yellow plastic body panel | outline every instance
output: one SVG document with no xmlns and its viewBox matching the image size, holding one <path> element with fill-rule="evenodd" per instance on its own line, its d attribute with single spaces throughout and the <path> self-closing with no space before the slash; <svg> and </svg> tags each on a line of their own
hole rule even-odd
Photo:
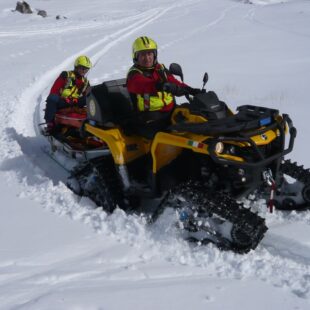
<svg viewBox="0 0 310 310">
<path fill-rule="evenodd" d="M 180 106 L 181 107 L 176 107 L 172 115 L 172 123 L 174 124 L 176 123 L 175 119 L 177 118 L 177 115 L 182 114 L 182 115 L 186 120 L 186 122 L 193 123 L 200 123 L 208 121 L 208 119 L 207 119 L 201 115 L 199 115 L 191 114 L 191 113 L 188 107 L 184 107 Z M 229 109 L 228 108 L 228 113 L 229 115 L 233 115 L 233 112 Z"/>
<path fill-rule="evenodd" d="M 251 138 L 256 145 L 260 146 L 265 145 L 270 143 L 275 139 L 277 138 L 277 132 L 273 130 L 269 130 L 264 133 L 265 134 L 258 135 L 251 137 Z"/>
<path fill-rule="evenodd" d="M 185 107 L 184 108 L 180 107 L 176 107 L 172 115 L 172 123 L 174 124 L 176 123 L 175 118 L 176 118 L 178 114 L 182 114 L 183 117 L 186 118 L 187 122 L 194 123 L 200 123 L 205 122 L 208 120 L 202 116 L 198 115 L 195 115 L 191 114 L 189 109 Z"/>
<path fill-rule="evenodd" d="M 122 165 L 126 164 L 146 154 L 150 151 L 151 142 L 150 141 L 137 136 L 125 136 L 119 128 L 107 129 L 103 129 L 87 124 L 85 126 L 85 130 L 98 138 L 107 144 L 111 152 L 114 159 L 115 164 Z"/>
<path fill-rule="evenodd" d="M 183 149 L 190 149 L 196 152 L 204 154 L 208 154 L 208 145 L 201 142 L 208 138 L 205 136 L 187 133 L 186 135 L 178 135 L 161 132 L 156 134 L 152 144 L 151 151 L 153 162 L 153 173 L 156 173 L 158 170 L 167 165 L 179 155 Z M 194 146 L 192 142 L 194 142 Z"/>
</svg>

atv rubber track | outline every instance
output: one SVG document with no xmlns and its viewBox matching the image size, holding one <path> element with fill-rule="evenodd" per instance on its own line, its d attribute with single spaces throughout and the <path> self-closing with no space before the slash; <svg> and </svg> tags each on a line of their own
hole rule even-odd
<svg viewBox="0 0 310 310">
<path fill-rule="evenodd" d="M 291 160 L 284 160 L 284 161 L 281 165 L 281 172 L 305 184 L 310 184 L 310 169 L 306 169 L 301 165 L 302 166 L 298 166 L 296 162 L 291 162 Z"/>
<path fill-rule="evenodd" d="M 124 209 L 128 209 L 128 201 L 124 197 L 122 191 L 122 187 L 115 171 L 113 160 L 109 156 L 104 158 L 96 159 L 87 162 L 81 165 L 72 171 L 70 178 L 75 179 L 78 183 L 80 187 L 80 192 L 76 191 L 68 185 L 76 194 L 86 196 L 93 200 L 95 203 L 109 213 L 113 212 L 116 207 Z"/>
<path fill-rule="evenodd" d="M 294 202 L 293 197 L 287 199 L 288 202 L 286 204 L 284 203 L 278 205 L 277 208 L 285 210 L 299 210 L 308 209 L 310 206 L 310 169 L 305 169 L 303 165 L 299 166 L 296 162 L 291 162 L 291 160 L 284 160 L 281 164 L 280 169 L 281 173 L 289 176 L 299 182 L 303 184 L 303 189 L 302 187 L 301 194 L 303 199 L 303 203 Z M 294 193 L 297 195 L 299 192 Z"/>
<path fill-rule="evenodd" d="M 230 240 L 215 233 L 215 239 L 219 240 L 219 243 L 215 242 L 219 248 L 226 250 L 231 250 L 238 253 L 246 253 L 253 249 L 255 249 L 263 237 L 267 229 L 265 224 L 265 220 L 249 209 L 245 208 L 243 204 L 238 202 L 228 194 L 223 192 L 207 192 L 205 186 L 200 182 L 189 181 L 173 190 L 167 199 L 167 205 L 178 209 L 179 207 L 176 202 L 180 196 L 189 204 L 192 205 L 192 211 L 197 214 L 202 213 L 206 214 L 211 218 L 215 216 L 220 218 L 224 221 L 232 224 L 231 235 Z M 212 240 L 195 240 L 204 243 L 210 242 Z M 197 231 L 201 229 L 198 224 L 196 226 Z"/>
</svg>

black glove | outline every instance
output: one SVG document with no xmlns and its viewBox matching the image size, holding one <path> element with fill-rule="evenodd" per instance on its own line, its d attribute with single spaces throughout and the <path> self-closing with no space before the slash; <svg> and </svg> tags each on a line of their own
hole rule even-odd
<svg viewBox="0 0 310 310">
<path fill-rule="evenodd" d="M 156 84 L 156 89 L 159 91 L 163 91 L 168 92 L 175 96 L 183 96 L 189 94 L 194 96 L 201 93 L 205 92 L 205 90 L 203 90 L 196 88 L 192 88 L 188 86 L 183 87 L 176 84 L 170 82 L 162 83 L 161 84 L 160 82 Z"/>
<path fill-rule="evenodd" d="M 162 90 L 166 92 L 172 93 L 174 95 L 178 95 L 180 88 L 179 86 L 173 83 L 171 83 L 167 82 L 163 84 Z"/>
<path fill-rule="evenodd" d="M 180 91 L 181 87 L 173 83 L 167 82 L 157 82 L 155 86 L 156 90 L 159 91 L 163 91 L 171 93 L 174 95 L 178 95 L 178 94 Z"/>
<path fill-rule="evenodd" d="M 207 92 L 204 90 L 206 89 L 201 89 L 197 88 L 187 87 L 187 90 L 188 94 L 192 95 L 193 96 L 203 93 Z"/>
</svg>

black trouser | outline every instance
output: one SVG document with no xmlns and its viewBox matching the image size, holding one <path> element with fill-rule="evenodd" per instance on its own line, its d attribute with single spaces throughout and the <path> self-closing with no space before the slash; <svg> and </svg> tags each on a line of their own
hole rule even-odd
<svg viewBox="0 0 310 310">
<path fill-rule="evenodd" d="M 60 96 L 53 94 L 51 94 L 47 97 L 46 102 L 46 106 L 44 118 L 46 121 L 47 122 L 52 122 L 54 119 L 56 112 L 60 109 L 65 108 L 67 107 L 67 103 L 63 100 L 62 100 Z"/>
</svg>

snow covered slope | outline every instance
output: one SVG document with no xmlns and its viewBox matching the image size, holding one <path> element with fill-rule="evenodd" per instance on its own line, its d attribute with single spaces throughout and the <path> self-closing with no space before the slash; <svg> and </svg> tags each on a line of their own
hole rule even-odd
<svg viewBox="0 0 310 310">
<path fill-rule="evenodd" d="M 269 231 L 257 250 L 243 256 L 221 251 L 211 245 L 206 247 L 195 247 L 181 240 L 170 224 L 170 215 L 166 214 L 155 225 L 148 227 L 142 218 L 127 215 L 119 209 L 110 216 L 99 210 L 87 199 L 80 200 L 64 184 L 67 173 L 41 151 L 46 143 L 39 135 L 37 126 L 42 120 L 45 99 L 53 81 L 62 70 L 71 69 L 76 55 L 87 54 L 95 65 L 88 75 L 92 85 L 105 80 L 124 77 L 131 64 L 131 45 L 136 36 L 147 35 L 156 40 L 159 46 L 159 60 L 167 65 L 173 61 L 182 64 L 186 82 L 195 87 L 200 87 L 203 74 L 206 70 L 210 77 L 208 88 L 213 90 L 234 109 L 241 104 L 253 104 L 277 108 L 291 116 L 298 130 L 297 142 L 291 158 L 310 167 L 309 147 L 310 17 L 310 2 L 306 0 L 285 1 L 269 0 L 240 1 L 236 0 L 92 0 L 87 2 L 82 0 L 29 0 L 31 7 L 48 11 L 48 18 L 12 12 L 16 1 L 0 0 L 0 49 L 1 53 L 0 124 L 0 309 L 255 309 L 310 309 L 310 211 L 268 214 L 263 200 L 254 206 L 267 221 Z"/>
</svg>

